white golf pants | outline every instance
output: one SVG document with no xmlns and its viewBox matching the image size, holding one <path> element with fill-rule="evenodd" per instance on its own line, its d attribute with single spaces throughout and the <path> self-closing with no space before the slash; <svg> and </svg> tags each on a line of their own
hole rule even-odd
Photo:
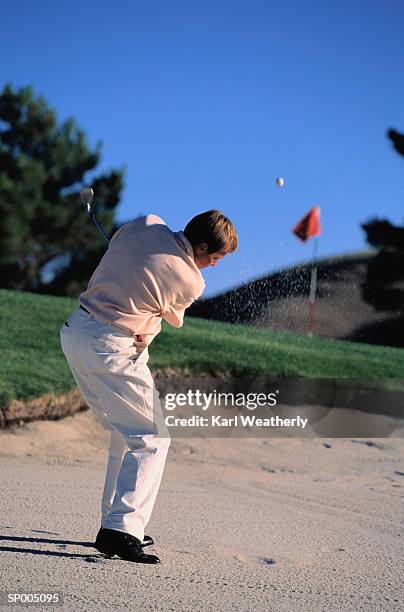
<svg viewBox="0 0 404 612">
<path fill-rule="evenodd" d="M 87 404 L 103 427 L 111 432 L 108 461 L 101 507 L 101 523 L 103 527 L 123 531 L 143 540 L 145 527 L 149 520 L 161 481 L 170 441 L 168 430 L 165 425 L 158 393 L 148 366 L 148 347 L 114 326 L 96 319 L 82 309 L 77 309 L 60 329 L 61 346 L 79 388 Z"/>
</svg>

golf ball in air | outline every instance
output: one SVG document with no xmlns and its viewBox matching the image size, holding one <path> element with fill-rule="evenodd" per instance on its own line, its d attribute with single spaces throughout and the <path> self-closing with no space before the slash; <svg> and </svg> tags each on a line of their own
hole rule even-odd
<svg viewBox="0 0 404 612">
<path fill-rule="evenodd" d="M 278 177 L 276 180 L 276 182 L 277 186 L 282 187 L 284 186 L 285 182 L 284 178 L 282 177 Z"/>
</svg>

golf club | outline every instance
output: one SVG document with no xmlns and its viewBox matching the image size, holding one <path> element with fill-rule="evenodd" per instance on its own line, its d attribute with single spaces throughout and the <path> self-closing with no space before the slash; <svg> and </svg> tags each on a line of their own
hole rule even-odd
<svg viewBox="0 0 404 612">
<path fill-rule="evenodd" d="M 101 225 L 96 218 L 94 213 L 91 208 L 91 205 L 93 201 L 94 196 L 94 192 L 92 188 L 88 187 L 81 188 L 80 197 L 81 195 L 81 202 L 85 205 L 90 218 L 94 223 L 98 229 L 105 239 L 109 246 L 109 239 L 105 231 Z"/>
</svg>

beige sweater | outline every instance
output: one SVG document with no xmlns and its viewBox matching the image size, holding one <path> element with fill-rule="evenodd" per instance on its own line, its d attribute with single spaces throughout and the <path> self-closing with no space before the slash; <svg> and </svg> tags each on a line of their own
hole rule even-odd
<svg viewBox="0 0 404 612">
<path fill-rule="evenodd" d="M 114 235 L 107 250 L 93 274 L 85 291 L 80 294 L 79 302 L 98 319 L 115 325 L 136 334 L 147 334 L 146 344 L 150 344 L 161 328 L 161 319 L 165 320 L 174 327 L 182 327 L 184 312 L 203 292 L 205 283 L 201 273 L 195 263 L 192 246 L 183 232 L 172 232 L 160 217 L 150 214 L 123 225 Z"/>
</svg>

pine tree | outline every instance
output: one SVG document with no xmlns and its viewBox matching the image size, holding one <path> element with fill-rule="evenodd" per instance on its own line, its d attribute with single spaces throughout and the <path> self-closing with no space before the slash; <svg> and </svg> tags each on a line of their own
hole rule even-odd
<svg viewBox="0 0 404 612">
<path fill-rule="evenodd" d="M 84 289 L 95 267 L 105 250 L 105 242 L 89 219 L 79 199 L 80 188 L 85 182 L 85 174 L 95 169 L 99 162 L 102 144 L 98 142 L 94 150 L 90 150 L 84 131 L 78 128 L 74 119 L 70 118 L 59 124 L 55 112 L 41 95 L 36 97 L 31 87 L 23 87 L 15 91 L 8 83 L 0 94 L 0 283 L 3 288 L 77 296 L 78 292 Z M 115 211 L 123 186 L 124 168 L 99 175 L 90 181 L 96 195 L 93 206 L 98 218 L 109 234 L 116 230 Z M 53 278 L 45 280 L 43 272 L 53 266 Z"/>
<path fill-rule="evenodd" d="M 396 226 L 385 219 L 372 219 L 361 226 L 366 234 L 368 243 L 379 250 L 376 255 L 369 263 L 366 278 L 362 288 L 363 298 L 378 311 L 394 312 L 404 314 L 404 227 Z M 404 135 L 390 129 L 388 132 L 388 136 L 397 152 L 404 156 Z"/>
</svg>

